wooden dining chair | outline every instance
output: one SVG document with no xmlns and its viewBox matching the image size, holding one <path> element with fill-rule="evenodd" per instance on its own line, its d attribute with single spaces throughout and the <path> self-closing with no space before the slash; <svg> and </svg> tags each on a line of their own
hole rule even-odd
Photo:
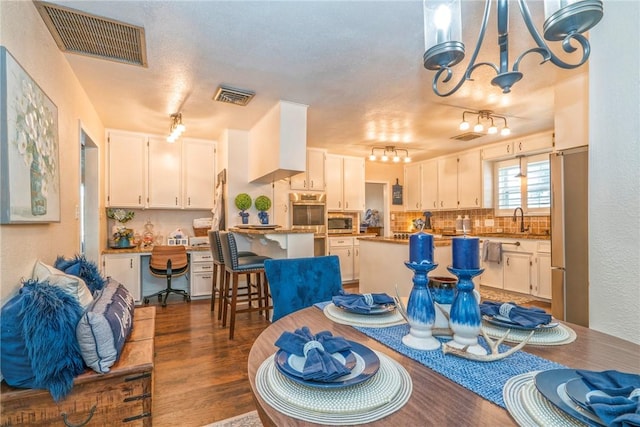
<svg viewBox="0 0 640 427">
<path fill-rule="evenodd" d="M 330 300 L 343 289 L 338 255 L 333 255 L 314 257 L 282 259 L 272 259 L 264 261 L 264 267 L 273 303 L 273 309 L 272 322 L 295 311 L 311 306 L 316 303 Z"/>
</svg>

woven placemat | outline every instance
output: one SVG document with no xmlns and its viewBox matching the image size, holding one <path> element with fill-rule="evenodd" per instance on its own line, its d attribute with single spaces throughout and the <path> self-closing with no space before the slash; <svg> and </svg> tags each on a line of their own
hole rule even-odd
<svg viewBox="0 0 640 427">
<path fill-rule="evenodd" d="M 563 345 L 571 343 L 576 340 L 577 336 L 574 330 L 564 324 L 560 323 L 557 327 L 553 328 L 536 330 L 534 334 L 526 345 L 552 346 L 550 345 Z M 506 333 L 508 329 L 493 325 L 483 321 L 482 328 L 491 338 L 497 338 L 501 337 Z M 511 329 L 504 342 L 519 343 L 528 337 L 531 331 Z"/>
<path fill-rule="evenodd" d="M 381 353 L 376 352 L 380 360 L 380 370 L 370 379 L 357 385 L 334 389 L 325 389 L 308 387 L 288 379 L 277 370 L 272 357 L 265 360 L 259 368 L 256 375 L 256 383 L 257 391 L 265 402 L 283 414 L 298 419 L 325 425 L 364 424 L 378 420 L 400 409 L 410 398 L 412 390 L 412 381 L 407 371 L 398 363 Z"/>
<path fill-rule="evenodd" d="M 397 309 L 388 313 L 371 315 L 352 313 L 336 307 L 333 303 L 324 305 L 323 312 L 327 318 L 337 323 L 353 326 L 372 327 L 384 327 L 397 325 L 405 323 L 404 319 Z"/>
</svg>

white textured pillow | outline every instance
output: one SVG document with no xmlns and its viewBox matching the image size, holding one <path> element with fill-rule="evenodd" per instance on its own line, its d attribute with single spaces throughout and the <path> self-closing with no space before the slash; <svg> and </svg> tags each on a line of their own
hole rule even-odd
<svg viewBox="0 0 640 427">
<path fill-rule="evenodd" d="M 84 310 L 92 303 L 94 299 L 89 289 L 83 279 L 79 277 L 67 274 L 57 269 L 38 260 L 35 265 L 32 276 L 32 278 L 41 281 L 47 281 L 52 285 L 59 287 L 76 298 Z"/>
</svg>

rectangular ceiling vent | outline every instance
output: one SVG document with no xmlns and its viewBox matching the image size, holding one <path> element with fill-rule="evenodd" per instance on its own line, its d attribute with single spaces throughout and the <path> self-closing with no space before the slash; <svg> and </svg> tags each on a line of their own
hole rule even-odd
<svg viewBox="0 0 640 427">
<path fill-rule="evenodd" d="M 93 15 L 73 9 L 36 0 L 35 5 L 61 51 L 147 67 L 147 63 L 144 28 Z"/>
<path fill-rule="evenodd" d="M 480 137 L 485 136 L 485 135 L 481 133 L 472 132 L 468 132 L 455 136 L 451 137 L 451 139 L 453 139 L 461 141 L 469 141 Z"/>
<path fill-rule="evenodd" d="M 242 106 L 246 106 L 254 96 L 255 93 L 247 90 L 239 89 L 221 85 L 218 88 L 213 98 L 216 101 L 222 102 L 229 103 Z"/>
</svg>

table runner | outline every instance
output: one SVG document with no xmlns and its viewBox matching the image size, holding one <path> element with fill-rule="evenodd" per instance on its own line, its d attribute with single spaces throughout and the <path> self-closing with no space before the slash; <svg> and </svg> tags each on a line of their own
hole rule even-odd
<svg viewBox="0 0 640 427">
<path fill-rule="evenodd" d="M 506 409 L 503 397 L 503 388 L 506 382 L 512 377 L 529 372 L 565 368 L 565 366 L 525 352 L 521 350 L 501 360 L 492 362 L 479 362 L 443 354 L 441 349 L 432 351 L 415 350 L 405 345 L 401 342 L 402 337 L 409 333 L 409 324 L 381 328 L 353 327 L 359 331 L 392 349 L 416 361 L 486 399 Z M 479 344 L 488 349 L 488 346 L 483 338 L 478 337 Z M 504 352 L 511 347 L 500 345 L 500 351 Z M 450 339 L 437 338 L 442 344 Z"/>
</svg>

